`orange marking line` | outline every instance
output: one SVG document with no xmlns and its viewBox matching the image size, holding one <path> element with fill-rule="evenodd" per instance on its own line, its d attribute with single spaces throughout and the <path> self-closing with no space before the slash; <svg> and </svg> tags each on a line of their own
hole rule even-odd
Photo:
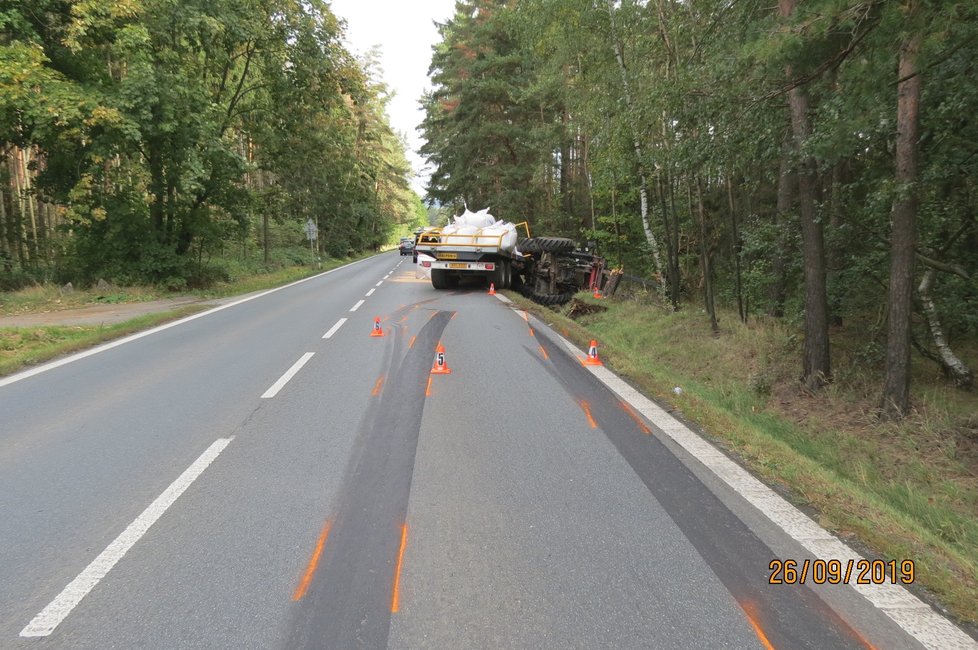
<svg viewBox="0 0 978 650">
<path fill-rule="evenodd" d="M 521 314 L 521 315 L 524 320 L 524 321 L 528 322 L 528 315 L 526 311 L 522 309 Z"/>
<path fill-rule="evenodd" d="M 529 332 L 529 335 L 532 337 L 536 336 L 535 335 L 535 333 L 532 327 L 530 327 L 528 328 Z"/>
<path fill-rule="evenodd" d="M 631 408 L 628 403 L 620 399 L 619 404 L 624 411 L 634 420 L 642 432 L 647 435 L 651 435 L 652 431 Z"/>
<path fill-rule="evenodd" d="M 402 318 L 397 321 L 398 324 L 404 323 L 408 318 L 407 314 L 406 316 L 405 314 Z"/>
<path fill-rule="evenodd" d="M 587 401 L 582 399 L 583 400 L 579 400 L 579 404 L 584 411 L 589 424 L 591 428 L 597 428 L 597 425 L 591 414 L 590 409 L 589 403 Z"/>
<path fill-rule="evenodd" d="M 752 627 L 759 640 L 766 650 L 775 650 L 773 645 L 771 644 L 763 630 L 755 618 L 757 614 L 755 606 L 750 602 L 738 602 L 744 611 L 748 621 Z"/>
<path fill-rule="evenodd" d="M 410 339 L 408 347 L 411 348 L 412 348 L 417 338 L 416 335 Z"/>
<path fill-rule="evenodd" d="M 425 393 L 426 398 L 431 396 L 431 387 L 433 376 L 429 375 L 428 381 Z"/>
<path fill-rule="evenodd" d="M 457 315 L 458 312 L 456 311 L 455 313 L 454 311 L 451 317 L 450 320 L 454 320 Z"/>
<path fill-rule="evenodd" d="M 304 574 L 293 595 L 292 601 L 298 601 L 302 599 L 306 592 L 310 584 L 315 572 L 326 541 L 330 531 L 331 523 L 328 519 L 325 523 L 318 539 L 316 547 Z"/>
<path fill-rule="evenodd" d="M 371 395 L 376 397 L 381 392 L 383 384 L 385 379 L 385 375 L 381 375 L 377 380 L 372 390 Z"/>
<path fill-rule="evenodd" d="M 391 613 L 395 613 L 399 611 L 399 586 L 401 570 L 407 537 L 407 526 L 405 522 L 402 527 L 401 539 L 394 579 Z"/>
<path fill-rule="evenodd" d="M 539 349 L 542 355 L 545 360 L 549 359 L 549 357 L 546 351 L 543 347 L 544 346 L 540 345 Z"/>
</svg>

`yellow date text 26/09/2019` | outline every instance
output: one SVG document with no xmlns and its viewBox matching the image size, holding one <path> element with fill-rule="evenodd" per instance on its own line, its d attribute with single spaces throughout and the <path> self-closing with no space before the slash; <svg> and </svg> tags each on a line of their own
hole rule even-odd
<svg viewBox="0 0 978 650">
<path fill-rule="evenodd" d="M 769 584 L 775 585 L 814 584 L 912 584 L 915 579 L 915 564 L 913 560 L 869 560 L 865 559 L 831 560 L 812 559 L 799 560 L 786 560 L 774 559 L 769 564 Z"/>
</svg>

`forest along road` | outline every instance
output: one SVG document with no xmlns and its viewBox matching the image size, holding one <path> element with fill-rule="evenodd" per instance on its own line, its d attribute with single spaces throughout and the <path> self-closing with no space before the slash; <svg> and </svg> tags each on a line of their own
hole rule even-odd
<svg viewBox="0 0 978 650">
<path fill-rule="evenodd" d="M 439 293 L 415 275 L 415 266 L 390 252 L 193 317 L 83 358 L 0 380 L 0 648 L 215 647 L 238 648 L 920 648 L 888 618 L 849 588 L 768 585 L 770 560 L 804 557 L 806 552 L 594 378 L 546 327 L 477 287 Z M 430 374 L 439 341 L 452 374 Z M 384 336 L 370 336 L 377 316 Z"/>
</svg>

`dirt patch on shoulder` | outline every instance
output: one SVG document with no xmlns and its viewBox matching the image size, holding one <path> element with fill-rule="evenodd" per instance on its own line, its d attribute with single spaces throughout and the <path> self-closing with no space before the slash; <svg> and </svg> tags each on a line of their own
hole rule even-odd
<svg viewBox="0 0 978 650">
<path fill-rule="evenodd" d="M 209 304 L 208 302 L 193 298 L 175 298 L 155 301 L 109 304 L 95 304 L 71 309 L 7 316 L 0 316 L 0 327 L 34 327 L 68 325 L 84 325 L 115 324 L 145 315 L 169 311 L 191 304 Z"/>
</svg>

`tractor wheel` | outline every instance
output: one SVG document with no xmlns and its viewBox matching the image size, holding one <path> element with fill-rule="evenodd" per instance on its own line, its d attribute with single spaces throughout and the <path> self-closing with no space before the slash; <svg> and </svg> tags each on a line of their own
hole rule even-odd
<svg viewBox="0 0 978 650">
<path fill-rule="evenodd" d="M 575 244 L 573 240 L 567 238 L 551 237 L 537 237 L 524 240 L 519 250 L 525 253 L 557 253 L 570 252 L 574 250 Z"/>
</svg>

